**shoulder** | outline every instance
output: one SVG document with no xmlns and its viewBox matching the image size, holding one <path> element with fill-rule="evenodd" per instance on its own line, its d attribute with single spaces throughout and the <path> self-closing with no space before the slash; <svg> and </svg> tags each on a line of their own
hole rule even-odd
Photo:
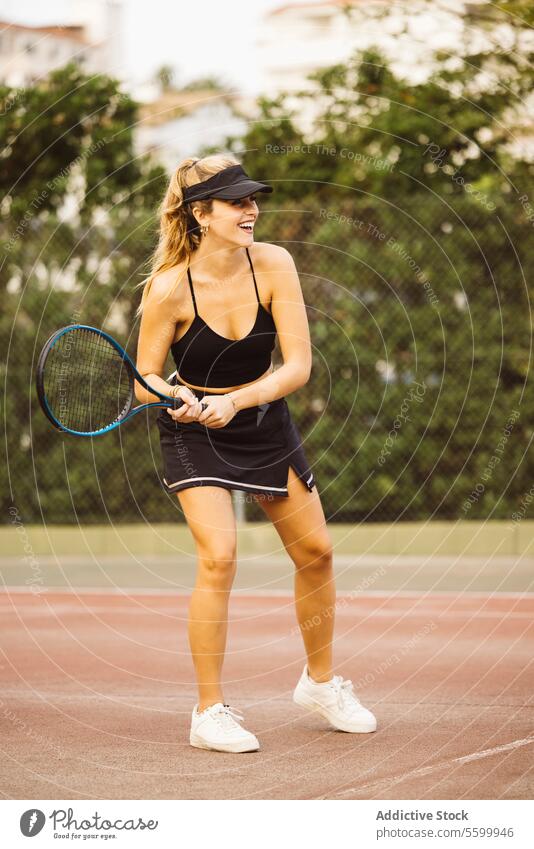
<svg viewBox="0 0 534 849">
<path fill-rule="evenodd" d="M 267 272 L 279 269 L 288 270 L 295 270 L 295 264 L 292 256 L 288 250 L 281 246 L 269 243 L 255 242 L 249 250 L 254 265 L 258 270 Z"/>
<path fill-rule="evenodd" d="M 160 299 L 165 298 L 178 298 L 178 293 L 182 293 L 183 287 L 181 284 L 186 276 L 185 263 L 184 263 L 156 273 L 152 279 L 149 294 L 150 298 Z"/>
<path fill-rule="evenodd" d="M 183 282 L 186 277 L 185 263 L 181 264 L 159 272 L 147 280 L 148 288 L 146 298 L 146 304 L 153 306 L 163 306 L 168 310 L 174 312 L 179 311 L 180 307 L 183 302 Z"/>
<path fill-rule="evenodd" d="M 269 300 L 290 292 L 294 293 L 297 298 L 301 297 L 301 286 L 297 270 L 291 253 L 283 247 L 268 243 L 255 243 L 250 251 L 252 260 L 259 278 L 263 279 L 264 291 L 269 292 Z"/>
</svg>

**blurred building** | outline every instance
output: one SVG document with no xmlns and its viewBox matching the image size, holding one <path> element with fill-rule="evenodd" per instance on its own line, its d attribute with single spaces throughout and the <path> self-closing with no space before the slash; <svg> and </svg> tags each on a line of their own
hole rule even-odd
<svg viewBox="0 0 534 849">
<path fill-rule="evenodd" d="M 6 20 L 0 21 L 0 82 L 13 87 L 23 87 L 42 78 L 52 71 L 73 60 L 89 73 L 102 72 L 121 77 L 122 52 L 121 25 L 122 3 L 117 0 L 71 0 L 67 19 L 60 23 L 52 22 L 37 26 L 29 26 Z"/>
<path fill-rule="evenodd" d="M 284 92 L 289 93 L 285 104 L 298 106 L 298 123 L 302 130 L 310 132 L 321 105 L 317 100 L 308 99 L 305 103 L 290 94 L 313 87 L 307 75 L 322 68 L 345 62 L 354 52 L 375 48 L 383 54 L 395 74 L 413 84 L 421 83 L 433 72 L 438 54 L 452 70 L 460 66 L 462 55 L 496 49 L 513 52 L 520 46 L 525 51 L 534 49 L 534 31 L 526 26 L 521 30 L 508 24 L 490 0 L 401 0 L 391 4 L 386 0 L 314 0 L 306 3 L 290 3 L 273 8 L 265 15 L 257 45 L 257 58 L 262 71 L 263 88 L 269 96 Z M 534 158 L 534 135 L 533 131 L 534 93 L 523 102 L 522 115 L 514 117 L 514 129 L 508 147 L 514 154 Z"/>
<path fill-rule="evenodd" d="M 333 0 L 322 2 L 291 3 L 274 8 L 265 15 L 258 45 L 258 60 L 262 68 L 264 89 L 269 92 L 292 91 L 309 87 L 306 76 L 319 68 L 345 61 L 354 51 L 376 47 L 387 57 L 395 73 L 414 83 L 424 80 L 432 70 L 436 51 L 443 51 L 454 57 L 462 54 L 467 46 L 474 51 L 487 47 L 488 42 L 484 27 L 473 27 L 471 18 L 492 5 L 485 0 L 467 3 L 462 0 L 442 0 L 436 3 L 425 0 L 403 0 L 393 3 L 382 0 Z"/>
<path fill-rule="evenodd" d="M 0 79 L 4 84 L 14 87 L 23 87 L 45 76 L 55 68 L 60 67 L 73 60 L 86 67 L 94 49 L 88 39 L 84 26 L 25 26 L 6 21 L 0 21 Z"/>
<path fill-rule="evenodd" d="M 124 67 L 124 25 L 123 0 L 69 0 L 67 23 L 83 23 L 91 42 L 98 47 L 100 66 L 95 69 L 119 78 L 124 79 L 126 75 Z"/>
<path fill-rule="evenodd" d="M 165 91 L 141 106 L 138 123 L 135 129 L 134 141 L 137 153 L 149 153 L 169 171 L 173 170 L 181 159 L 191 156 L 196 156 L 203 147 L 224 145 L 225 138 L 232 135 L 241 135 L 246 129 L 246 119 L 243 113 L 241 98 L 233 94 L 210 89 L 204 90 L 200 89 L 195 91 L 177 90 Z"/>
</svg>

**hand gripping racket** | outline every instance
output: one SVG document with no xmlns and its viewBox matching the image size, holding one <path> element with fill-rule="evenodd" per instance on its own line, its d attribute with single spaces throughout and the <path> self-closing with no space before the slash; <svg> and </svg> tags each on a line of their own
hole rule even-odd
<svg viewBox="0 0 534 849">
<path fill-rule="evenodd" d="M 122 347 L 106 332 L 87 325 L 70 325 L 57 331 L 49 338 L 40 354 L 37 366 L 36 383 L 38 398 L 44 413 L 54 426 L 60 430 L 78 436 L 97 436 L 111 431 L 141 411 L 153 407 L 170 407 L 176 409 L 183 405 L 183 401 L 162 394 L 148 385 Z M 135 406 L 135 380 L 147 390 L 162 400 Z"/>
</svg>

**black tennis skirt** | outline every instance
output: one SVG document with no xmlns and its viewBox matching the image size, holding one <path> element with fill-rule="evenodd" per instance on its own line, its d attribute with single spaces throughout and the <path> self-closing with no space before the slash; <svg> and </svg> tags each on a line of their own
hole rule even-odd
<svg viewBox="0 0 534 849">
<path fill-rule="evenodd" d="M 187 423 L 174 421 L 164 408 L 160 408 L 157 418 L 163 461 L 163 485 L 170 494 L 189 487 L 204 486 L 215 486 L 269 496 L 288 496 L 287 482 L 290 465 L 310 492 L 315 484 L 314 477 L 305 455 L 300 434 L 291 417 L 286 400 L 282 398 L 271 402 L 239 410 L 224 428 L 212 428 L 195 421 Z M 200 399 L 216 394 L 194 389 L 194 393 Z"/>
</svg>

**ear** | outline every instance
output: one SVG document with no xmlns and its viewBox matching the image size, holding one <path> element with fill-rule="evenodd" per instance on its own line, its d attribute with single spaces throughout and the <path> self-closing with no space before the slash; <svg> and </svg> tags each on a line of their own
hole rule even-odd
<svg viewBox="0 0 534 849">
<path fill-rule="evenodd" d="M 203 225 L 205 215 L 202 210 L 200 206 L 195 205 L 190 208 L 193 216 L 199 225 Z"/>
</svg>

